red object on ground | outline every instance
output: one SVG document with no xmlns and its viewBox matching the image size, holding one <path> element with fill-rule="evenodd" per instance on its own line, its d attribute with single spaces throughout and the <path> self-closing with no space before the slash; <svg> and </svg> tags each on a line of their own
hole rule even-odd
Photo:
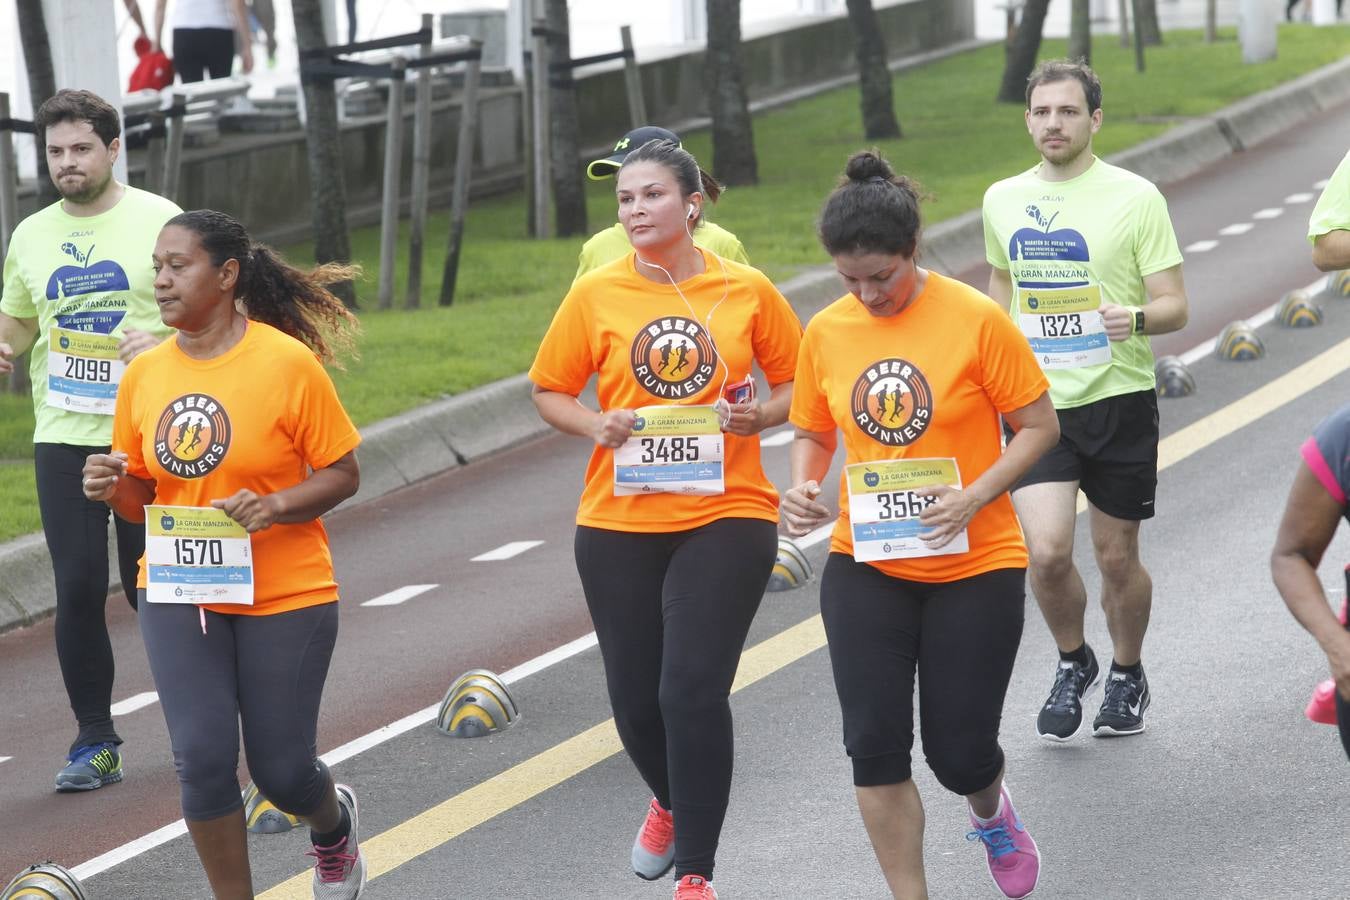
<svg viewBox="0 0 1350 900">
<path fill-rule="evenodd" d="M 151 42 L 143 35 L 136 39 L 133 46 L 139 60 L 129 79 L 128 92 L 134 92 L 147 89 L 160 90 L 172 84 L 174 77 L 172 62 L 162 50 L 151 52 Z"/>
</svg>

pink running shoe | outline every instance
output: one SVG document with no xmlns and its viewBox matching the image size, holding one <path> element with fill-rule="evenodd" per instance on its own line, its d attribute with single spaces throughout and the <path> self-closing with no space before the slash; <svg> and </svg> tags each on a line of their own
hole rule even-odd
<svg viewBox="0 0 1350 900">
<path fill-rule="evenodd" d="M 1335 680 L 1327 679 L 1316 686 L 1305 710 L 1305 716 L 1314 723 L 1336 726 L 1338 721 L 1335 698 L 1336 694 Z"/>
<path fill-rule="evenodd" d="M 643 823 L 634 841 L 631 854 L 631 862 L 635 874 L 646 880 L 656 880 L 665 875 L 673 865 L 675 832 L 672 814 L 661 807 L 656 798 L 652 798 Z"/>
<path fill-rule="evenodd" d="M 996 885 L 1005 897 L 1018 900 L 1031 894 L 1037 885 L 1040 872 L 1040 857 L 1036 844 L 1026 829 L 1012 804 L 1005 785 L 1001 790 L 1001 812 L 989 825 L 981 824 L 971 813 L 971 823 L 974 830 L 967 835 L 967 840 L 983 842 L 986 851 L 988 869 Z"/>
<path fill-rule="evenodd" d="M 674 894 L 673 900 L 718 900 L 718 896 L 714 888 L 703 876 L 695 875 L 686 875 L 677 882 Z"/>
</svg>

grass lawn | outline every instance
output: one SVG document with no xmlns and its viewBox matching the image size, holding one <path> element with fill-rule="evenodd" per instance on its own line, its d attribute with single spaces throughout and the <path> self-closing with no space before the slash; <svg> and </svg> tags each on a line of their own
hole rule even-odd
<svg viewBox="0 0 1350 900">
<path fill-rule="evenodd" d="M 444 209 L 435 211 L 428 228 L 422 309 L 374 311 L 379 271 L 378 228 L 352 232 L 353 255 L 363 266 L 360 359 L 334 375 L 347 408 L 359 425 L 370 423 L 426 402 L 524 371 L 574 273 L 581 237 L 536 242 L 525 238 L 524 195 L 519 191 L 473 204 L 469 212 L 454 307 L 436 308 L 448 223 Z M 1003 49 L 995 45 L 904 73 L 895 80 L 896 103 L 905 138 L 878 143 L 898 170 L 917 179 L 930 196 L 923 213 L 929 226 L 977 207 L 988 184 L 1033 164 L 1036 159 L 1018 106 L 994 103 L 1003 63 Z M 1234 30 L 1221 30 L 1219 42 L 1207 45 L 1198 31 L 1167 32 L 1164 46 L 1149 48 L 1146 73 L 1134 72 L 1132 51 L 1120 48 L 1113 37 L 1099 36 L 1094 43 L 1094 63 L 1104 83 L 1105 122 L 1093 146 L 1104 157 L 1162 133 L 1182 118 L 1201 116 L 1339 59 L 1350 40 L 1350 25 L 1313 28 L 1291 24 L 1280 28 L 1278 59 L 1258 65 L 1243 65 Z M 863 147 L 857 89 L 849 86 L 755 118 L 760 185 L 729 190 L 709 216 L 741 238 L 753 262 L 777 282 L 827 261 L 814 236 L 814 218 L 851 152 Z M 31 469 L 0 463 L 0 540 L 40 527 L 31 492 Z M 13 428 L 31 431 L 31 408 L 0 397 L 0 460 L 17 458 L 5 435 Z M 616 221 L 612 181 L 587 185 L 592 232 Z M 711 161 L 710 136 L 702 132 L 686 135 L 685 146 L 701 160 Z M 304 245 L 283 248 L 294 262 L 312 261 L 312 249 Z M 1065 42 L 1051 39 L 1042 45 L 1043 58 L 1064 54 Z M 395 306 L 401 306 L 407 259 L 400 255 Z"/>
</svg>

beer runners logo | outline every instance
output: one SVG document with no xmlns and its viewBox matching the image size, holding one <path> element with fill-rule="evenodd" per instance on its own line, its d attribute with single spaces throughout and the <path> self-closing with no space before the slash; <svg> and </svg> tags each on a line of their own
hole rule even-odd
<svg viewBox="0 0 1350 900">
<path fill-rule="evenodd" d="M 671 317 L 655 320 L 643 328 L 634 339 L 631 350 L 631 363 L 635 376 L 642 387 L 655 397 L 663 399 L 680 399 L 692 396 L 707 388 L 716 372 L 717 355 L 707 331 L 700 323 L 686 318 Z"/>
<path fill-rule="evenodd" d="M 155 432 L 155 453 L 157 461 L 168 473 L 181 478 L 198 478 L 208 474 L 219 466 L 228 450 L 231 438 L 231 429 L 228 415 L 218 402 L 209 396 L 200 394 L 186 394 L 172 401 L 161 414 Z"/>
<path fill-rule="evenodd" d="M 893 358 L 874 363 L 856 380 L 851 396 L 851 409 L 855 424 L 867 435 L 883 445 L 904 446 L 916 441 L 927 429 L 933 412 L 933 398 L 928 382 L 921 372 L 905 360 Z"/>
</svg>

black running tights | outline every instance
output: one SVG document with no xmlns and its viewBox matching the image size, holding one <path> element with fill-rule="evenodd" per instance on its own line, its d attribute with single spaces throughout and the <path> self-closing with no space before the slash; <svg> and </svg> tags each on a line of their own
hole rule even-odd
<svg viewBox="0 0 1350 900">
<path fill-rule="evenodd" d="M 776 556 L 776 525 L 769 521 L 728 518 L 689 531 L 656 534 L 621 532 L 578 526 L 575 541 L 576 561 L 601 650 L 614 717 L 623 745 L 659 803 L 673 813 L 675 828 L 675 877 L 690 873 L 712 878 L 720 833 L 728 804 L 733 764 L 733 734 L 729 695 L 748 630 L 760 602 Z"/>
<path fill-rule="evenodd" d="M 82 487 L 82 471 L 87 455 L 108 452 L 108 448 L 39 443 L 35 445 L 36 488 L 45 537 L 53 565 L 56 590 L 55 642 L 66 690 L 80 730 L 69 752 L 83 746 L 104 742 L 121 743 L 110 714 L 115 665 L 105 617 L 105 604 L 109 590 L 108 524 L 110 511 L 106 504 L 85 499 Z M 118 568 L 127 600 L 135 609 L 138 562 L 144 550 L 144 527 L 112 516 L 117 535 Z"/>
</svg>

